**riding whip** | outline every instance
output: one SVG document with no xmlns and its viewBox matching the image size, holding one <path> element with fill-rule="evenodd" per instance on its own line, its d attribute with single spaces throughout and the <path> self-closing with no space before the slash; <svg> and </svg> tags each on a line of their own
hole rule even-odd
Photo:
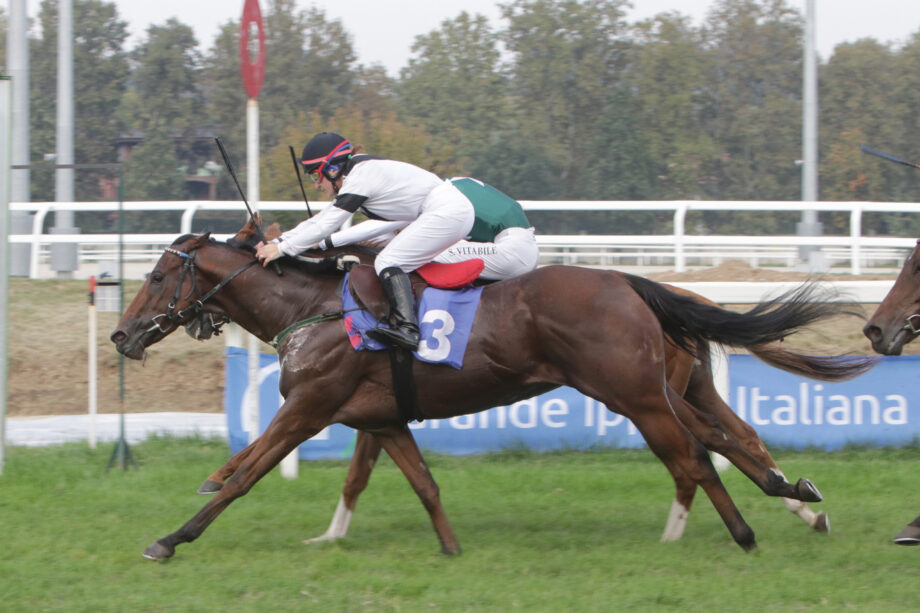
<svg viewBox="0 0 920 613">
<path fill-rule="evenodd" d="M 868 154 L 873 155 L 892 162 L 915 168 L 920 169 L 920 164 L 909 162 L 892 155 L 873 149 L 865 145 L 861 145 L 861 151 Z"/>
<path fill-rule="evenodd" d="M 215 141 L 219 149 L 226 166 L 234 182 L 245 205 L 256 230 L 258 239 L 264 243 L 268 242 L 265 237 L 260 224 L 250 206 L 233 167 L 229 157 L 222 143 L 220 137 L 215 137 Z M 273 266 L 279 277 L 282 273 L 280 266 L 277 262 L 273 262 Z"/>
<path fill-rule="evenodd" d="M 300 166 L 298 163 L 295 152 L 292 146 L 289 145 L 289 149 L 297 178 L 308 212 L 309 217 L 312 217 L 312 213 L 305 191 L 300 172 Z"/>
</svg>

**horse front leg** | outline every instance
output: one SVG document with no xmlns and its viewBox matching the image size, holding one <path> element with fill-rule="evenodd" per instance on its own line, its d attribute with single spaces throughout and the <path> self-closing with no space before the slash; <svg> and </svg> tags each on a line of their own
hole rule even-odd
<svg viewBox="0 0 920 613">
<path fill-rule="evenodd" d="M 243 449 L 232 456 L 228 462 L 208 477 L 202 484 L 197 491 L 198 494 L 209 495 L 217 493 L 223 487 L 224 483 L 238 468 L 243 461 L 247 458 L 254 448 L 255 440 Z"/>
<path fill-rule="evenodd" d="M 251 450 L 216 495 L 194 516 L 177 531 L 156 541 L 143 552 L 144 557 L 154 560 L 168 558 L 174 555 L 176 546 L 196 540 L 221 512 L 234 500 L 244 495 L 265 475 L 302 442 L 313 436 L 328 424 L 328 417 L 332 411 L 323 411 L 323 405 L 318 400 L 322 395 L 316 389 L 314 394 L 294 393 L 289 396 L 265 431 L 253 444 Z M 311 412 L 306 411 L 304 407 L 311 407 Z"/>
<path fill-rule="evenodd" d="M 461 551 L 445 513 L 439 497 L 439 489 L 428 468 L 407 425 L 398 425 L 375 433 L 381 444 L 409 481 L 428 513 L 441 545 L 441 552 L 447 555 L 458 555 Z"/>
<path fill-rule="evenodd" d="M 380 442 L 370 433 L 358 430 L 355 445 L 355 449 L 343 490 L 331 521 L 325 533 L 320 536 L 304 540 L 305 544 L 320 542 L 332 541 L 346 536 L 358 498 L 366 487 L 381 450 Z"/>
</svg>

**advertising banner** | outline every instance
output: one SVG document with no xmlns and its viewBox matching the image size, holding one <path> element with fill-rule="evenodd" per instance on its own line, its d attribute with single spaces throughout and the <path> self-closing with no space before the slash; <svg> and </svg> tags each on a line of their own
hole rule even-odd
<svg viewBox="0 0 920 613">
<path fill-rule="evenodd" d="M 512 447 L 525 447 L 542 451 L 554 449 L 584 449 L 599 445 L 623 448 L 641 448 L 646 444 L 629 420 L 610 412 L 602 405 L 570 388 L 562 387 L 542 395 L 504 407 L 497 407 L 481 413 L 442 420 L 427 420 L 409 425 L 421 448 L 449 454 L 468 454 L 495 451 Z M 226 353 L 225 409 L 227 414 L 231 450 L 235 453 L 247 445 L 249 435 L 243 425 L 250 423 L 246 397 L 248 365 L 246 349 L 228 346 Z M 340 425 L 333 425 L 303 444 L 298 451 L 301 459 L 337 458 L 350 457 L 354 443 L 354 430 Z M 260 363 L 259 428 L 260 434 L 279 408 L 281 400 L 278 390 L 279 367 L 276 355 L 262 354 Z"/>
<path fill-rule="evenodd" d="M 738 415 L 756 429 L 762 440 L 769 444 L 791 446 L 796 448 L 815 447 L 827 450 L 839 449 L 849 442 L 877 446 L 904 446 L 920 439 L 920 356 L 883 357 L 874 369 L 851 381 L 829 384 L 798 377 L 765 365 L 749 355 L 731 355 L 729 360 L 730 404 Z"/>
<path fill-rule="evenodd" d="M 914 399 L 920 399 L 920 356 L 883 358 L 875 369 L 851 382 L 828 384 L 797 377 L 768 366 L 747 355 L 729 355 L 730 404 L 742 419 L 751 424 L 767 444 L 800 448 L 811 447 L 832 450 L 851 443 L 885 446 L 907 445 L 920 438 L 920 409 Z M 644 440 L 629 420 L 607 410 L 605 406 L 571 388 L 562 387 L 530 399 L 480 413 L 441 420 L 427 420 L 409 425 L 421 448 L 448 454 L 471 454 L 520 447 L 543 451 L 558 449 L 585 449 L 600 446 L 623 448 L 644 448 Z M 248 444 L 249 436 L 244 425 L 249 423 L 250 408 L 246 406 L 248 362 L 245 348 L 227 347 L 225 401 L 231 450 L 235 453 Z M 300 446 L 299 455 L 302 459 L 349 458 L 353 450 L 355 434 L 350 428 L 335 424 Z M 259 432 L 263 431 L 282 403 L 278 390 L 278 357 L 263 353 L 260 365 Z"/>
</svg>

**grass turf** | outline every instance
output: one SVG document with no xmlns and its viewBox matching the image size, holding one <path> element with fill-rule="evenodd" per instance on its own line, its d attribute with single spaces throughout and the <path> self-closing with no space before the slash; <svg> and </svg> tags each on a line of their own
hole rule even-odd
<svg viewBox="0 0 920 613">
<path fill-rule="evenodd" d="M 302 463 L 300 479 L 286 482 L 275 470 L 225 511 L 196 542 L 180 546 L 174 559 L 150 563 L 139 555 L 151 542 L 181 527 L 208 499 L 194 493 L 201 481 L 228 458 L 225 442 L 194 439 L 155 439 L 132 448 L 141 468 L 105 473 L 111 445 L 93 451 L 79 444 L 39 449 L 11 448 L 0 481 L 1 611 L 248 611 L 297 610 L 344 611 L 910 611 L 920 590 L 914 578 L 920 549 L 892 545 L 890 538 L 920 511 L 915 471 L 918 448 L 895 450 L 848 449 L 841 452 L 776 452 L 777 460 L 790 478 L 812 477 L 827 499 L 814 507 L 829 511 L 833 533 L 817 535 L 732 468 L 722 478 L 758 538 L 760 549 L 748 555 L 735 545 L 703 493 L 699 491 L 684 539 L 674 544 L 658 542 L 674 491 L 664 467 L 648 451 L 624 450 L 538 454 L 519 451 L 464 458 L 431 455 L 428 459 L 442 492 L 442 501 L 465 553 L 452 559 L 441 555 L 427 516 L 402 475 L 388 459 L 382 458 L 358 507 L 347 540 L 307 547 L 301 541 L 325 531 L 348 467 L 343 461 Z"/>
</svg>

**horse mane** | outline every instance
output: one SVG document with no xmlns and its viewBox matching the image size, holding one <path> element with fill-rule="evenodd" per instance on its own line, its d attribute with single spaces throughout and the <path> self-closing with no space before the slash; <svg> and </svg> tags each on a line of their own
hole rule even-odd
<svg viewBox="0 0 920 613">
<path fill-rule="evenodd" d="M 180 236 L 173 241 L 171 245 L 174 247 L 185 242 L 186 241 L 193 238 L 197 238 L 202 235 L 192 233 L 188 233 Z"/>
<path fill-rule="evenodd" d="M 316 249 L 309 250 L 297 257 L 286 257 L 279 259 L 279 263 L 285 263 L 296 269 L 312 274 L 323 273 L 344 274 L 337 266 L 338 258 L 345 255 L 357 256 L 362 263 L 371 263 L 379 251 L 366 244 L 357 244 L 332 248 L 326 250 Z M 251 217 L 238 233 L 226 241 L 226 245 L 254 253 L 256 244 L 262 239 Z M 266 240 L 272 240 L 282 234 L 282 229 L 276 221 L 264 229 L 262 233 Z M 256 218 L 260 224 L 262 219 L 259 213 L 255 213 Z"/>
</svg>

